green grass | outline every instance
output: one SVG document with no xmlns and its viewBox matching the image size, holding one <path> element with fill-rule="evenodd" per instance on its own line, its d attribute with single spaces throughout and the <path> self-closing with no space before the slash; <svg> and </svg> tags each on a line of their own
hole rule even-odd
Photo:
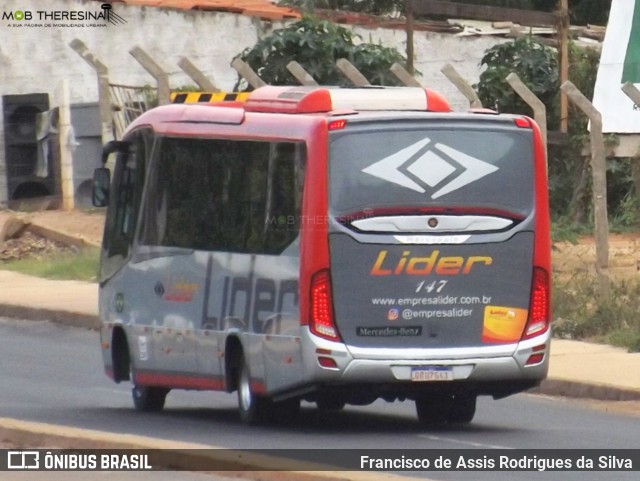
<svg viewBox="0 0 640 481">
<path fill-rule="evenodd" d="M 594 276 L 584 273 L 577 273 L 569 279 L 561 279 L 558 275 L 554 276 L 553 304 L 554 312 L 554 334 L 558 337 L 610 344 L 625 348 L 630 352 L 640 352 L 640 280 L 635 278 L 627 279 L 612 279 L 609 299 L 601 299 L 598 290 L 598 283 Z"/>
<path fill-rule="evenodd" d="M 76 280 L 88 282 L 97 282 L 97 277 L 99 262 L 100 250 L 97 248 L 86 248 L 73 253 L 69 252 L 61 254 L 53 254 L 37 258 L 33 257 L 0 263 L 0 269 L 13 271 L 33 276 L 51 279 L 64 280 Z"/>
</svg>

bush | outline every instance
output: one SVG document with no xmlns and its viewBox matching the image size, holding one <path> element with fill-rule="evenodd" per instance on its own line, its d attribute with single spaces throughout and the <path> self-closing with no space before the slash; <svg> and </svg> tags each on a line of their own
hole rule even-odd
<svg viewBox="0 0 640 481">
<path fill-rule="evenodd" d="M 289 62 L 296 60 L 320 84 L 327 85 L 351 86 L 350 82 L 340 73 L 336 66 L 336 61 L 341 58 L 345 58 L 355 65 L 371 83 L 378 85 L 400 85 L 400 81 L 389 71 L 394 62 L 406 63 L 405 57 L 395 49 L 380 45 L 360 42 L 361 38 L 350 31 L 331 22 L 306 16 L 302 19 L 274 32 L 261 40 L 254 46 L 246 49 L 237 56 L 250 65 L 265 82 L 271 85 L 296 85 L 297 81 L 291 76 L 286 67 Z"/>
<path fill-rule="evenodd" d="M 476 87 L 478 95 L 484 106 L 501 112 L 520 113 L 531 115 L 531 109 L 515 92 L 506 81 L 506 77 L 513 72 L 517 73 L 520 78 L 546 106 L 549 129 L 553 129 L 558 123 L 557 93 L 559 89 L 558 64 L 555 52 L 533 37 L 525 36 L 510 42 L 499 44 L 487 50 L 480 63 L 485 69 L 480 76 L 480 80 Z"/>
<path fill-rule="evenodd" d="M 573 339 L 605 342 L 624 347 L 633 352 L 640 351 L 640 318 L 637 314 L 640 310 L 640 280 L 635 279 L 613 280 L 611 284 L 611 294 L 608 300 L 599 299 L 597 280 L 587 272 L 580 272 L 565 280 L 558 274 L 554 275 L 554 289 L 553 293 L 554 313 L 557 320 L 554 324 L 554 333 L 557 337 Z"/>
</svg>

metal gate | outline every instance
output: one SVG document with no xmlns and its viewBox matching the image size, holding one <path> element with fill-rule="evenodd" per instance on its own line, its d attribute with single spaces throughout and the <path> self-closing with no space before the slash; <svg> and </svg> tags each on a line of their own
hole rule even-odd
<svg viewBox="0 0 640 481">
<path fill-rule="evenodd" d="M 146 111 L 158 105 L 158 89 L 154 87 L 147 85 L 141 87 L 137 86 L 129 86 L 117 84 L 109 84 L 109 92 L 112 109 L 112 116 L 116 139 L 121 139 L 124 132 L 127 127 L 133 120 Z"/>
</svg>

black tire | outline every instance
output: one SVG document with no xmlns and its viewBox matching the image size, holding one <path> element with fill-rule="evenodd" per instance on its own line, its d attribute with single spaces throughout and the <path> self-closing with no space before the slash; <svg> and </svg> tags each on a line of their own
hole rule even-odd
<svg viewBox="0 0 640 481">
<path fill-rule="evenodd" d="M 448 421 L 448 415 L 450 398 L 447 396 L 432 395 L 428 397 L 415 399 L 416 410 L 419 422 L 422 426 L 430 428 L 444 426 Z"/>
<path fill-rule="evenodd" d="M 255 394 L 251 387 L 249 367 L 243 358 L 237 380 L 238 406 L 241 421 L 245 424 L 252 425 L 258 424 L 265 421 L 270 410 L 270 404 L 268 399 L 264 397 Z"/>
<path fill-rule="evenodd" d="M 335 398 L 321 397 L 315 400 L 318 410 L 325 412 L 334 412 L 343 409 L 346 404 L 341 398 Z"/>
<path fill-rule="evenodd" d="M 165 388 L 149 386 L 139 386 L 134 384 L 132 391 L 132 395 L 134 406 L 137 410 L 147 412 L 158 412 L 163 409 L 169 389 Z"/>
<path fill-rule="evenodd" d="M 136 384 L 133 364 L 129 363 L 129 379 L 132 383 L 132 397 L 134 406 L 136 410 L 146 412 L 159 412 L 164 408 L 166 397 L 170 390 L 171 389 L 152 386 L 141 386 Z"/>
<path fill-rule="evenodd" d="M 426 427 L 438 427 L 447 424 L 467 424 L 471 422 L 475 414 L 477 396 L 474 394 L 449 394 L 447 395 L 434 395 L 416 400 L 416 410 L 420 424 Z"/>
<path fill-rule="evenodd" d="M 477 395 L 460 394 L 453 397 L 447 417 L 447 422 L 454 424 L 467 424 L 473 421 L 476 410 Z"/>
</svg>

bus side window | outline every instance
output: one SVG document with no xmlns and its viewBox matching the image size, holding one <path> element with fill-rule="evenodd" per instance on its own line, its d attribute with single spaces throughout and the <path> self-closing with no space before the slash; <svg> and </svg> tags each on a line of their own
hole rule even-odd
<svg viewBox="0 0 640 481">
<path fill-rule="evenodd" d="M 291 142 L 271 142 L 248 140 L 210 139 L 189 139 L 168 137 L 158 140 L 153 168 L 146 194 L 140 238 L 141 245 L 242 253 L 297 256 L 297 244 L 305 154 L 304 146 Z"/>
<path fill-rule="evenodd" d="M 131 140 L 131 147 L 129 153 L 122 153 L 117 155 L 112 184 L 111 200 L 107 215 L 105 233 L 103 245 L 103 255 L 101 275 L 101 280 L 105 280 L 111 276 L 126 262 L 130 255 L 133 242 L 144 184 L 146 150 L 143 134 L 138 133 Z"/>
</svg>

